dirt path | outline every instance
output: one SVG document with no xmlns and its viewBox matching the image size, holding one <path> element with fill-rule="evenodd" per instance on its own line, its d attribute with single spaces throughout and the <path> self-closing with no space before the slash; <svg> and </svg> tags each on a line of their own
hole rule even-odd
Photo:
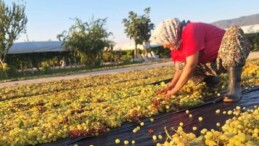
<svg viewBox="0 0 259 146">
<path fill-rule="evenodd" d="M 4 87 L 20 85 L 30 84 L 37 83 L 54 81 L 61 80 L 67 80 L 71 79 L 80 78 L 88 76 L 102 75 L 107 74 L 113 74 L 118 73 L 131 71 L 138 70 L 142 70 L 146 69 L 159 67 L 166 66 L 172 66 L 173 64 L 170 60 L 170 62 L 166 62 L 153 64 L 149 64 L 140 66 L 136 66 L 124 68 L 115 69 L 100 71 L 89 72 L 87 73 L 78 74 L 63 76 L 53 77 L 34 79 L 18 81 L 13 81 L 4 83 L 0 83 L 0 88 Z M 249 54 L 248 59 L 255 59 L 259 58 L 259 52 L 254 52 Z"/>
<path fill-rule="evenodd" d="M 259 52 L 251 52 L 248 57 L 248 59 L 258 59 L 259 57 Z"/>
<path fill-rule="evenodd" d="M 173 65 L 172 62 L 162 62 L 164 63 L 149 64 L 138 66 L 129 67 L 123 68 L 114 69 L 99 71 L 88 72 L 86 73 L 76 74 L 63 76 L 51 77 L 35 79 L 24 80 L 18 81 L 13 81 L 4 83 L 0 83 L 0 88 L 5 87 L 19 85 L 31 84 L 35 83 L 48 82 L 60 80 L 68 80 L 73 79 L 80 78 L 88 76 L 102 75 L 107 74 L 113 74 L 118 73 L 131 71 L 138 70 L 142 70 L 146 69 L 159 67 L 166 66 L 171 66 Z"/>
</svg>

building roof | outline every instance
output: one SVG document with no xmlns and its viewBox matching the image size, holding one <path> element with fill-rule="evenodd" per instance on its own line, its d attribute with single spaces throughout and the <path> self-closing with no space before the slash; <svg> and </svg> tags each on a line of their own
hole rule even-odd
<svg viewBox="0 0 259 146">
<path fill-rule="evenodd" d="M 67 51 L 62 46 L 62 42 L 56 41 L 42 41 L 38 42 L 20 42 L 14 43 L 14 44 L 9 50 L 8 54 L 15 54 L 32 53 L 49 52 L 58 52 Z"/>
<path fill-rule="evenodd" d="M 244 26 L 240 27 L 243 29 L 244 33 L 250 34 L 248 33 L 258 33 L 259 31 L 259 24 L 255 24 L 257 25 L 252 25 Z"/>
</svg>

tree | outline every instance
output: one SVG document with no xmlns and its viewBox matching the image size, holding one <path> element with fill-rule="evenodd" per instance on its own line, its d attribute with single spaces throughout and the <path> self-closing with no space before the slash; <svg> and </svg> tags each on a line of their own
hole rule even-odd
<svg viewBox="0 0 259 146">
<path fill-rule="evenodd" d="M 2 67 L 5 66 L 6 55 L 16 39 L 18 38 L 19 34 L 26 31 L 27 18 L 25 14 L 25 5 L 21 4 L 12 3 L 12 7 L 8 7 L 2 0 L 0 0 L 0 62 Z"/>
<path fill-rule="evenodd" d="M 144 14 L 140 16 L 137 15 L 137 14 L 132 11 L 129 12 L 128 20 L 127 18 L 123 19 L 123 21 L 125 28 L 125 32 L 129 38 L 134 40 L 135 43 L 134 58 L 137 58 L 137 45 L 139 44 L 143 44 L 143 42 L 148 42 L 149 39 L 151 34 L 151 31 L 154 27 L 154 25 L 151 21 L 149 17 L 150 9 L 150 7 L 144 9 Z"/>
<path fill-rule="evenodd" d="M 63 42 L 63 46 L 66 48 L 71 49 L 75 52 L 75 55 L 79 56 L 81 60 L 81 63 L 92 65 L 101 58 L 101 53 L 106 46 L 109 46 L 113 44 L 113 42 L 109 40 L 108 41 L 108 37 L 113 34 L 112 33 L 107 31 L 104 27 L 105 23 L 106 23 L 106 19 L 100 19 L 94 20 L 93 18 L 88 22 L 83 23 L 80 19 L 76 18 L 75 20 L 75 24 L 70 27 L 68 31 L 64 31 L 56 37 Z"/>
<path fill-rule="evenodd" d="M 251 51 L 259 51 L 259 33 L 250 33 L 245 35 L 248 40 L 250 41 L 251 45 Z"/>
</svg>

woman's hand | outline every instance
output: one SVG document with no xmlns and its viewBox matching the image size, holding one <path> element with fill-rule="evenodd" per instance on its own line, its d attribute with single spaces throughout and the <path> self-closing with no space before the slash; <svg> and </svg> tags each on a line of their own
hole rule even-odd
<svg viewBox="0 0 259 146">
<path fill-rule="evenodd" d="M 168 85 L 167 87 L 163 88 L 163 89 L 158 91 L 158 92 L 155 93 L 155 95 L 163 94 L 167 93 L 167 92 L 169 89 Z"/>
<path fill-rule="evenodd" d="M 168 91 L 172 89 L 173 87 L 174 89 L 174 87 L 181 75 L 182 71 L 183 70 L 177 70 L 176 72 L 175 70 L 174 76 L 171 82 L 165 87 L 161 90 L 160 89 L 157 93 L 156 91 L 156 95 L 162 94 L 166 94 L 167 92 Z"/>
<path fill-rule="evenodd" d="M 173 89 L 168 91 L 167 92 L 165 98 L 166 100 L 170 100 L 172 96 L 176 94 L 177 91 Z"/>
<path fill-rule="evenodd" d="M 166 97 L 164 98 L 169 99 L 170 99 L 172 95 L 175 95 L 187 82 L 191 76 L 198 63 L 198 59 L 199 53 L 197 53 L 187 57 L 186 59 L 186 63 L 183 70 L 180 75 L 180 76 L 177 81 L 175 85 L 171 90 L 166 93 Z"/>
</svg>

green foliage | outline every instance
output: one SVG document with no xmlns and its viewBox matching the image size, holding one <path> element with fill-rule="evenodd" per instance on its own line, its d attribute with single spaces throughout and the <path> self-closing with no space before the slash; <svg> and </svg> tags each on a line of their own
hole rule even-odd
<svg viewBox="0 0 259 146">
<path fill-rule="evenodd" d="M 151 35 L 151 31 L 154 27 L 154 25 L 151 21 L 149 17 L 150 9 L 151 8 L 147 8 L 143 11 L 145 12 L 144 15 L 143 14 L 140 18 L 140 22 L 141 22 L 138 26 L 138 28 L 140 32 L 139 38 L 140 42 L 140 43 L 147 42 L 148 42 Z"/>
<path fill-rule="evenodd" d="M 16 39 L 17 39 L 19 34 L 23 32 L 25 32 L 25 28 L 27 23 L 27 18 L 25 14 L 25 6 L 22 4 L 20 4 L 12 3 L 12 7 L 8 7 L 4 2 L 5 1 L 0 0 L 0 63 L 3 65 L 5 63 L 5 59 L 8 52 L 10 48 L 13 44 Z"/>
<path fill-rule="evenodd" d="M 8 58 L 6 60 L 7 63 L 14 66 L 17 69 L 22 71 L 22 72 L 27 69 L 30 68 L 32 68 L 32 63 L 33 59 L 32 61 L 33 58 L 28 57 L 28 55 L 8 55 Z"/>
<path fill-rule="evenodd" d="M 143 44 L 143 42 L 148 42 L 149 38 L 151 34 L 151 31 L 154 27 L 154 25 L 155 24 L 151 23 L 150 17 L 149 19 L 150 8 L 146 8 L 143 15 L 139 16 L 131 10 L 129 13 L 128 19 L 123 19 L 123 21 L 125 28 L 125 32 L 129 38 L 134 40 L 135 42 L 135 47 L 134 58 L 136 58 L 138 53 L 137 52 L 137 45 L 139 44 Z"/>
<path fill-rule="evenodd" d="M 252 46 L 251 51 L 259 51 L 259 33 L 253 33 L 249 34 L 246 34 L 247 39 L 249 40 Z"/>
<path fill-rule="evenodd" d="M 125 50 L 123 51 L 104 51 L 102 54 L 102 60 L 105 62 L 113 62 L 120 63 L 118 62 L 124 63 L 128 63 L 132 60 L 133 52 L 132 50 Z"/>
<path fill-rule="evenodd" d="M 126 63 L 129 63 L 132 59 L 132 55 L 128 54 L 123 55 L 121 56 L 121 60 Z"/>
<path fill-rule="evenodd" d="M 102 58 L 104 62 L 112 62 L 115 54 L 113 51 L 104 51 L 102 54 Z"/>
<path fill-rule="evenodd" d="M 7 78 L 7 76 L 8 78 L 7 73 L 9 69 L 8 65 L 5 63 L 1 64 L 0 65 L 0 78 Z"/>
<path fill-rule="evenodd" d="M 72 52 L 66 51 L 62 52 L 51 52 L 35 53 L 17 54 L 8 54 L 7 56 L 6 63 L 12 66 L 18 70 L 22 72 L 23 72 L 27 69 L 30 69 L 35 68 L 39 71 L 41 67 L 41 62 L 48 60 L 51 66 L 51 67 L 55 67 L 60 66 L 60 60 L 63 59 L 67 62 L 68 65 L 72 64 L 75 58 L 72 56 Z"/>
<path fill-rule="evenodd" d="M 113 35 L 105 29 L 104 26 L 106 22 L 106 19 L 99 19 L 95 20 L 93 19 L 89 22 L 82 22 L 80 19 L 76 18 L 75 20 L 75 24 L 71 26 L 67 33 L 66 31 L 65 31 L 57 36 L 59 40 L 63 42 L 63 46 L 66 48 L 71 49 L 75 52 L 75 56 L 79 56 L 80 58 L 81 63 L 83 63 L 87 65 L 93 65 L 100 60 L 101 53 L 105 47 L 108 47 L 114 44 L 113 43 L 112 41 L 108 40 L 108 36 Z"/>
<path fill-rule="evenodd" d="M 160 57 L 162 58 L 166 58 L 170 57 L 170 50 L 169 49 L 165 49 L 161 46 L 156 46 L 158 47 L 153 47 L 149 49 L 152 51 Z"/>
<path fill-rule="evenodd" d="M 46 73 L 48 72 L 51 66 L 50 62 L 48 60 L 46 61 L 41 62 L 41 67 L 43 72 Z"/>
<path fill-rule="evenodd" d="M 9 78 L 9 76 L 13 76 L 16 75 L 16 70 L 13 66 L 6 64 L 8 63 L 2 63 L 4 64 L 0 64 L 0 78 L 5 79 Z"/>
</svg>

